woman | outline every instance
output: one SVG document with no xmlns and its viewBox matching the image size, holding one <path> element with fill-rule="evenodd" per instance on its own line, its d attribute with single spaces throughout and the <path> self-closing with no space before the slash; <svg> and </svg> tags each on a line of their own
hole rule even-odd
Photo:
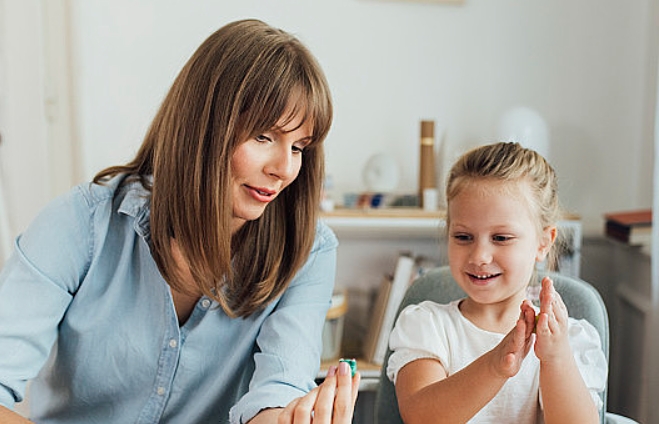
<svg viewBox="0 0 659 424">
<path fill-rule="evenodd" d="M 229 23 L 205 40 L 185 65 L 161 105 L 134 160 L 100 171 L 91 183 L 80 185 L 48 206 L 16 241 L 16 249 L 0 276 L 0 352 L 0 385 L 0 422 L 22 421 L 11 409 L 24 395 L 26 381 L 31 380 L 31 419 L 46 423 L 133 422 L 230 423 L 303 422 L 350 423 L 360 377 L 351 378 L 345 364 L 332 368 L 320 388 L 314 388 L 321 347 L 320 334 L 332 292 L 337 241 L 331 231 L 317 221 L 324 161 L 322 143 L 333 119 L 329 87 L 314 57 L 295 37 L 253 19 Z"/>
</svg>

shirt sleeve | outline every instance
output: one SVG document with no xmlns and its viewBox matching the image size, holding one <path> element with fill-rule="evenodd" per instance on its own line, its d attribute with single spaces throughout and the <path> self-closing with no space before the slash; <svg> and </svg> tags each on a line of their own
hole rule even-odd
<svg viewBox="0 0 659 424">
<path fill-rule="evenodd" d="M 574 355 L 575 360 L 583 379 L 591 394 L 591 395 L 599 411 L 603 406 L 603 402 L 599 394 L 604 391 L 606 387 L 608 375 L 608 364 L 601 345 L 599 334 L 595 328 L 586 320 L 578 320 L 570 319 L 569 338 Z"/>
<path fill-rule="evenodd" d="M 232 424 L 246 423 L 262 410 L 268 408 L 285 407 L 294 399 L 304 395 L 315 386 L 315 378 L 319 370 L 322 345 L 322 329 L 330 304 L 335 278 L 337 239 L 331 230 L 323 224 L 319 224 L 315 243 L 308 260 L 293 280 L 282 296 L 273 312 L 264 322 L 257 338 L 258 351 L 254 355 L 255 369 L 248 391 L 230 411 L 230 420 Z"/>
<path fill-rule="evenodd" d="M 89 219 L 85 215 L 84 199 L 70 194 L 56 199 L 42 211 L 23 234 L 16 239 L 13 252 L 0 273 L 0 358 L 0 404 L 12 410 L 15 403 L 23 400 L 27 381 L 36 376 L 48 357 L 58 335 L 58 325 L 72 298 L 78 276 L 82 271 L 84 261 L 89 255 L 84 228 Z"/>
<path fill-rule="evenodd" d="M 448 348 L 440 335 L 445 333 L 445 329 L 442 324 L 443 320 L 438 318 L 437 314 L 445 311 L 438 305 L 433 308 L 431 302 L 423 302 L 417 305 L 408 305 L 400 314 L 389 338 L 389 345 L 392 352 L 389 358 L 387 369 L 387 375 L 390 380 L 395 383 L 398 372 L 407 364 L 417 359 L 428 358 L 438 359 L 445 367 L 448 360 Z"/>
</svg>

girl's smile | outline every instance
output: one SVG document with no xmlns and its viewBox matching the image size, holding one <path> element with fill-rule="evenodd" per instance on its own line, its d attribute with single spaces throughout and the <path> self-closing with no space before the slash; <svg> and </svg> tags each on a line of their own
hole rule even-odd
<svg viewBox="0 0 659 424">
<path fill-rule="evenodd" d="M 493 284 L 497 278 L 501 276 L 501 273 L 493 274 L 480 275 L 465 273 L 471 280 L 473 285 L 480 286 L 485 286 L 489 284 Z"/>
<path fill-rule="evenodd" d="M 532 275 L 536 261 L 543 259 L 541 242 L 531 209 L 529 201 L 531 194 L 528 182 L 504 182 L 492 180 L 480 180 L 469 183 L 450 203 L 450 216 L 448 250 L 452 270 L 458 283 L 473 301 L 483 304 L 495 304 L 513 302 L 517 306 L 524 299 L 528 283 Z"/>
</svg>

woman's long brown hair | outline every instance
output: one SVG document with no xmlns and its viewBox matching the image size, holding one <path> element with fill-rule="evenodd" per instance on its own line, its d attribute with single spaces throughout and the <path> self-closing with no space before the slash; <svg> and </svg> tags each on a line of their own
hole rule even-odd
<svg viewBox="0 0 659 424">
<path fill-rule="evenodd" d="M 332 119 L 332 103 L 328 85 L 321 68 L 306 47 L 292 35 L 256 20 L 242 20 L 225 25 L 205 40 L 181 70 L 156 115 L 135 158 L 127 164 L 108 168 L 95 175 L 94 182 L 99 183 L 119 174 L 128 174 L 128 180 L 139 180 L 151 193 L 151 247 L 153 256 L 165 280 L 176 290 L 194 294 L 180 283 L 180 272 L 173 258 L 171 242 L 175 240 L 189 268 L 199 292 L 217 300 L 229 316 L 249 316 L 282 293 L 305 262 L 313 244 L 324 169 L 323 141 L 329 130 Z M 270 204 L 259 219 L 248 222 L 232 236 L 231 229 L 232 208 L 230 159 L 237 146 L 251 137 L 274 128 L 280 121 L 292 119 L 299 114 L 313 127 L 312 143 L 304 149 L 302 164 L 298 177 Z"/>
</svg>

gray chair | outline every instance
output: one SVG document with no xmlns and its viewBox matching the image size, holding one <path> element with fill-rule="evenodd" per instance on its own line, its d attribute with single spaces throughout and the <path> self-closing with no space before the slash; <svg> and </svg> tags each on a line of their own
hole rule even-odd
<svg viewBox="0 0 659 424">
<path fill-rule="evenodd" d="M 600 335 L 604 352 L 607 359 L 609 355 L 609 326 L 606 308 L 601 297 L 594 287 L 582 280 L 554 273 L 549 273 L 553 280 L 557 290 L 561 295 L 571 316 L 577 319 L 586 319 L 596 328 Z M 466 296 L 454 280 L 447 266 L 434 268 L 415 281 L 408 289 L 396 315 L 409 304 L 417 304 L 425 300 L 431 300 L 441 304 Z M 394 386 L 385 374 L 391 350 L 387 349 L 381 372 L 379 385 L 375 403 L 375 424 L 403 424 L 400 416 Z M 602 410 L 600 414 L 602 423 L 611 424 L 635 423 L 635 421 Z M 606 405 L 607 391 L 605 390 L 601 395 L 604 405 Z"/>
</svg>

